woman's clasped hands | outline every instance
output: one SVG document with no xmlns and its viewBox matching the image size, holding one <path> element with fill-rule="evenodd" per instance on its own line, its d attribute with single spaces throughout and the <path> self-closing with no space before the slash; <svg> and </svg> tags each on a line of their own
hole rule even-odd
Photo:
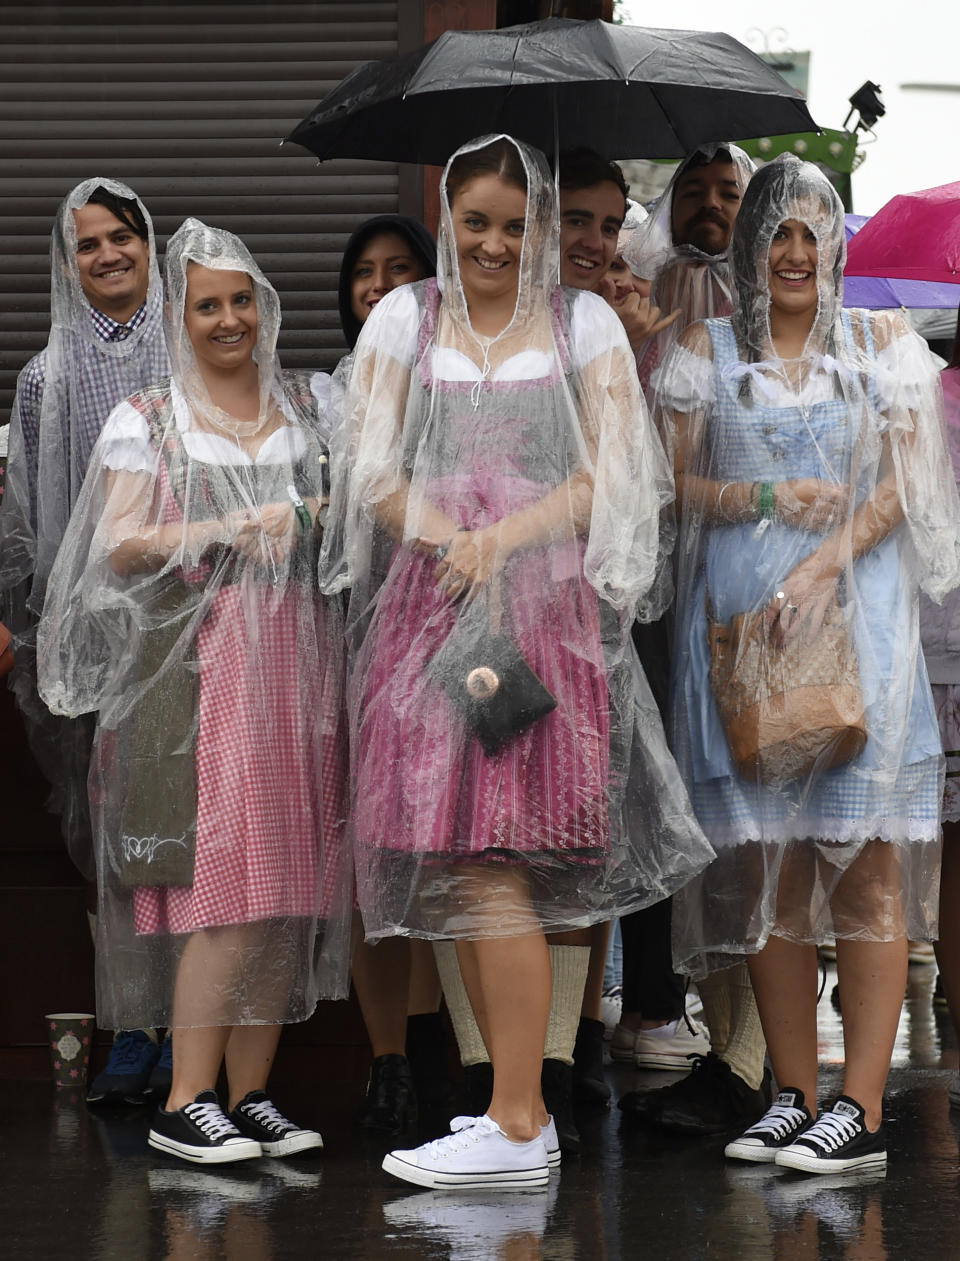
<svg viewBox="0 0 960 1261">
<path fill-rule="evenodd" d="M 297 520 L 293 506 L 289 503 L 278 502 L 264 505 L 260 510 L 244 509 L 230 514 L 225 520 L 230 545 L 234 551 L 249 561 L 262 564 L 286 560 L 295 548 L 297 534 Z"/>
<path fill-rule="evenodd" d="M 849 484 L 833 482 L 810 477 L 781 481 L 774 485 L 774 502 L 775 516 L 788 525 L 813 532 L 822 532 L 835 526 L 848 512 L 850 491 Z"/>
<path fill-rule="evenodd" d="M 505 556 L 498 530 L 480 529 L 470 531 L 458 530 L 446 541 L 421 537 L 414 543 L 418 550 L 433 553 L 437 559 L 434 574 L 438 584 L 452 600 L 471 600 L 503 566 Z"/>
</svg>

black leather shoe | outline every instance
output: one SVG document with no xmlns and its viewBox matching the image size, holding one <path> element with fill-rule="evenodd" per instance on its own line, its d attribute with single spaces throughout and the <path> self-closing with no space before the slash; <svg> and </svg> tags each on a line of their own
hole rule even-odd
<svg viewBox="0 0 960 1261">
<path fill-rule="evenodd" d="M 579 1022 L 573 1057 L 573 1100 L 580 1103 L 608 1106 L 612 1092 L 604 1076 L 604 1026 L 602 1021 L 581 1017 Z"/>
<path fill-rule="evenodd" d="M 772 1102 L 772 1085 L 769 1070 L 765 1070 L 761 1086 L 754 1090 L 714 1053 L 695 1058 L 693 1070 L 687 1077 L 669 1087 L 649 1092 L 633 1092 L 619 1102 L 625 1117 L 648 1122 L 670 1131 L 688 1134 L 720 1134 L 747 1128 L 763 1116 Z"/>
<path fill-rule="evenodd" d="M 405 1055 L 388 1054 L 374 1058 L 360 1117 L 360 1124 L 366 1128 L 396 1133 L 406 1130 L 416 1120 L 416 1099 L 410 1067 Z"/>
<path fill-rule="evenodd" d="M 552 1059 L 545 1059 L 542 1066 L 541 1083 L 544 1104 L 548 1113 L 553 1117 L 561 1150 L 566 1155 L 579 1153 L 581 1146 L 581 1138 L 573 1117 L 573 1069 L 564 1062 Z"/>
</svg>

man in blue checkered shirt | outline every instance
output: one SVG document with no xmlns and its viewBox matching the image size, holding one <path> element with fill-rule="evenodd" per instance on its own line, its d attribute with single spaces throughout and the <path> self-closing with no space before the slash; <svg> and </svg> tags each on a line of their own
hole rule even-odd
<svg viewBox="0 0 960 1261">
<path fill-rule="evenodd" d="M 111 410 L 129 395 L 170 375 L 162 328 L 162 295 L 151 221 L 142 203 L 128 187 L 110 179 L 90 179 L 73 189 L 58 209 L 51 245 L 51 327 L 47 346 L 20 372 L 11 423 L 6 487 L 0 509 L 0 615 L 14 632 L 16 664 L 10 681 L 22 711 L 30 746 L 52 788 L 51 803 L 61 814 L 62 828 L 70 855 L 87 876 L 94 874 L 87 783 L 93 720 L 67 720 L 51 716 L 37 696 L 34 642 L 48 577 L 83 481 L 95 442 Z M 141 1097 L 160 1056 L 153 1033 L 139 1031 L 117 1035 L 106 1072 L 94 1082 L 90 1098 L 116 1102 Z"/>
</svg>

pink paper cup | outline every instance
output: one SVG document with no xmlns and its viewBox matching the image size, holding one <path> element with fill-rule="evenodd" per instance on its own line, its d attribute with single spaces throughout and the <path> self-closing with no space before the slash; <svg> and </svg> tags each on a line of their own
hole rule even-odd
<svg viewBox="0 0 960 1261">
<path fill-rule="evenodd" d="M 45 1016 L 54 1080 L 58 1089 L 69 1088 L 83 1090 L 86 1085 L 89 1063 L 95 1028 L 95 1017 L 93 1013 L 75 1012 L 50 1013 Z"/>
</svg>

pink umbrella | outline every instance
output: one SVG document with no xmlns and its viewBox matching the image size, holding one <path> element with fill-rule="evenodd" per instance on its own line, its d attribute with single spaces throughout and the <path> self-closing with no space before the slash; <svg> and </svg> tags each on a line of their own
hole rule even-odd
<svg viewBox="0 0 960 1261">
<path fill-rule="evenodd" d="M 865 224 L 849 242 L 846 275 L 869 276 L 952 283 L 960 283 L 960 181 L 927 190 L 896 196 Z"/>
</svg>

